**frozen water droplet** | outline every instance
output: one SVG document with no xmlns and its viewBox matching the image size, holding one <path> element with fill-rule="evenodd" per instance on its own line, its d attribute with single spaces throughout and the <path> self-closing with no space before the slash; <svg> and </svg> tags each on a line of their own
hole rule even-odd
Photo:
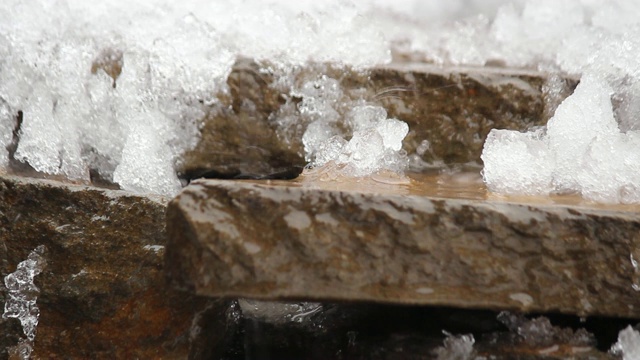
<svg viewBox="0 0 640 360">
<path fill-rule="evenodd" d="M 635 258 L 632 252 L 631 254 L 630 252 L 629 256 L 633 271 L 633 275 L 632 276 L 633 282 L 631 286 L 634 291 L 640 291 L 640 268 L 638 262 Z"/>
<path fill-rule="evenodd" d="M 36 304 L 37 297 L 39 293 L 38 287 L 33 283 L 34 277 L 40 273 L 44 268 L 46 264 L 44 257 L 45 247 L 41 245 L 32 251 L 29 255 L 27 259 L 19 263 L 15 272 L 5 276 L 4 281 L 8 291 L 8 295 L 4 307 L 3 319 L 17 318 L 21 323 L 26 339 L 25 345 L 19 345 L 17 350 L 22 352 L 27 351 L 29 355 L 31 351 L 30 344 L 35 338 L 39 315 L 39 310 Z"/>
<path fill-rule="evenodd" d="M 613 354 L 621 356 L 623 360 L 635 360 L 640 359 L 640 332 L 629 326 L 619 332 L 618 341 L 612 346 L 611 351 Z"/>
<path fill-rule="evenodd" d="M 473 347 L 475 340 L 472 334 L 462 335 L 454 335 L 444 331 L 443 332 L 446 336 L 443 346 L 439 347 L 435 351 L 438 360 L 468 360 L 472 359 L 474 355 L 474 351 Z"/>
</svg>

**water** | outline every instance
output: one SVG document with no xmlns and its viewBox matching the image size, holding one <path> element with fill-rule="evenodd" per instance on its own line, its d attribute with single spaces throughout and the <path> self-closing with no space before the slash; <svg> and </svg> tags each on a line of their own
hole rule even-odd
<svg viewBox="0 0 640 360">
<path fill-rule="evenodd" d="M 319 180 L 317 174 L 304 172 L 298 179 L 291 181 L 283 181 L 273 180 L 268 182 L 273 185 L 302 186 L 316 189 L 376 193 L 383 195 L 407 195 L 437 198 L 494 201 L 523 204 L 542 205 L 553 205 L 592 208 L 619 211 L 640 212 L 640 204 L 606 204 L 588 200 L 577 194 L 553 194 L 541 196 L 513 195 L 503 195 L 494 193 L 488 190 L 483 180 L 479 170 L 468 170 L 466 171 L 434 171 L 423 173 L 406 173 L 403 177 L 396 174 L 385 174 L 357 179 L 349 178 L 333 178 L 329 181 Z"/>
</svg>

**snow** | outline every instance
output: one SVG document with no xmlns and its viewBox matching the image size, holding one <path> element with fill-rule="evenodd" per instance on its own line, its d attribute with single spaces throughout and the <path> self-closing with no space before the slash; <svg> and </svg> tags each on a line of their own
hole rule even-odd
<svg viewBox="0 0 640 360">
<path fill-rule="evenodd" d="M 492 130 L 487 139 L 482 156 L 485 165 L 483 175 L 488 188 L 492 191 L 511 194 L 546 195 L 550 193 L 578 193 L 590 200 L 614 203 L 640 203 L 640 152 L 640 132 L 631 129 L 625 133 L 621 132 L 615 119 L 611 99 L 612 89 L 606 80 L 586 73 L 572 96 L 563 102 L 549 121 L 546 128 L 524 133 L 502 130 Z"/>
<path fill-rule="evenodd" d="M 90 169 L 127 190 L 173 195 L 182 187 L 175 170 L 183 154 L 197 144 L 204 115 L 218 103 L 218 95 L 227 93 L 226 79 L 237 56 L 270 60 L 275 68 L 288 69 L 310 61 L 340 63 L 360 69 L 391 61 L 392 51 L 410 54 L 411 58 L 446 65 L 478 65 L 503 64 L 509 67 L 535 68 L 556 77 L 569 75 L 583 78 L 576 92 L 559 107 L 548 127 L 521 134 L 498 129 L 490 134 L 483 155 L 485 180 L 490 190 L 502 193 L 544 194 L 573 192 L 595 201 L 640 203 L 638 154 L 640 98 L 640 66 L 636 56 L 640 51 L 640 3 L 633 0 L 552 0 L 360 1 L 258 1 L 148 0 L 136 2 L 117 0 L 96 4 L 75 0 L 36 0 L 29 2 L 6 0 L 0 6 L 0 171 L 8 166 L 8 150 L 18 111 L 24 114 L 15 160 L 27 163 L 40 172 L 61 175 L 78 182 L 89 182 Z M 297 106 L 288 101 L 273 121 L 303 137 L 306 159 L 316 168 L 332 163 L 343 176 L 366 176 L 384 170 L 401 173 L 407 159 L 400 146 L 408 128 L 399 120 L 386 118 L 386 110 L 371 102 L 346 100 L 338 80 L 323 76 L 292 89 L 289 95 L 303 99 Z M 346 120 L 347 130 L 336 125 L 339 119 Z"/>
<path fill-rule="evenodd" d="M 226 92 L 225 81 L 237 56 L 241 55 L 274 61 L 281 66 L 304 63 L 309 60 L 339 62 L 362 67 L 390 61 L 390 46 L 373 22 L 362 16 L 357 6 L 339 1 L 316 2 L 302 1 L 294 5 L 289 2 L 231 1 L 208 2 L 195 0 L 177 2 L 154 0 L 135 2 L 116 0 L 95 4 L 77 0 L 39 0 L 26 3 L 18 0 L 7 0 L 0 5 L 0 167 L 7 167 L 7 145 L 11 142 L 15 119 L 19 110 L 24 114 L 15 160 L 28 163 L 37 171 L 64 176 L 74 181 L 89 182 L 89 169 L 97 170 L 102 177 L 117 183 L 126 190 L 174 195 L 181 187 L 174 168 L 181 154 L 197 145 L 201 123 L 208 106 L 216 104 L 217 94 Z"/>
</svg>

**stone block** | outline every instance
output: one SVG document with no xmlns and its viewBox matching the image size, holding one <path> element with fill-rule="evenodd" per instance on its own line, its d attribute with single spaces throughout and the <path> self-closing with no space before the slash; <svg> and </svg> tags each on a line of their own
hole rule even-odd
<svg viewBox="0 0 640 360">
<path fill-rule="evenodd" d="M 574 198 L 497 198 L 488 194 L 479 182 L 470 192 L 443 191 L 454 179 L 429 182 L 414 181 L 411 185 L 389 185 L 376 182 L 263 181 L 196 180 L 169 204 L 167 216 L 168 238 L 165 269 L 174 284 L 195 294 L 216 297 L 243 297 L 267 300 L 304 299 L 308 301 L 360 301 L 403 304 L 433 305 L 533 312 L 558 312 L 582 316 L 595 315 L 640 318 L 639 271 L 637 261 L 640 257 L 640 208 L 635 206 L 587 204 Z"/>
<path fill-rule="evenodd" d="M 524 130 L 545 124 L 559 102 L 571 93 L 576 85 L 577 81 L 532 71 L 485 67 L 481 68 L 444 68 L 433 65 L 412 63 L 395 63 L 364 70 L 357 70 L 324 64 L 309 64 L 291 69 L 284 78 L 269 64 L 239 59 L 227 80 L 228 92 L 219 95 L 220 103 L 212 108 L 203 122 L 201 139 L 195 149 L 185 154 L 178 167 L 181 176 L 189 179 L 207 175 L 211 177 L 294 177 L 305 164 L 302 137 L 308 124 L 300 116 L 296 105 L 302 100 L 291 91 L 324 75 L 339 80 L 343 93 L 340 103 L 359 100 L 383 106 L 391 117 L 406 121 L 411 129 L 402 146 L 407 153 L 431 164 L 479 163 L 484 140 L 492 128 Z M 346 129 L 343 112 L 349 109 L 338 108 L 341 117 L 336 127 Z M 288 116 L 296 120 L 288 123 L 280 120 Z M 426 140 L 429 146 L 416 151 Z"/>
</svg>

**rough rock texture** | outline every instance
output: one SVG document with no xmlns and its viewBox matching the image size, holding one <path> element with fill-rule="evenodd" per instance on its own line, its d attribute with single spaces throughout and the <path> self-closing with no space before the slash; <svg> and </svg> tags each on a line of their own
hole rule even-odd
<svg viewBox="0 0 640 360">
<path fill-rule="evenodd" d="M 536 312 L 553 311 L 582 315 L 604 315 L 640 318 L 640 297 L 637 292 L 640 254 L 640 208 L 632 206 L 595 206 L 552 204 L 531 201 L 509 202 L 498 199 L 480 200 L 426 196 L 393 186 L 391 190 L 371 184 L 355 189 L 347 184 L 333 184 L 331 189 L 321 184 L 279 181 L 259 182 L 213 180 L 197 180 L 168 205 L 167 220 L 169 237 L 166 256 L 166 270 L 173 283 L 198 295 L 271 299 L 349 300 L 516 310 Z"/>
<path fill-rule="evenodd" d="M 0 275 L 4 276 L 14 271 L 17 264 L 39 245 L 46 245 L 47 268 L 34 279 L 41 292 L 37 302 L 40 312 L 33 357 L 43 359 L 60 358 L 125 359 L 186 358 L 190 350 L 190 343 L 198 344 L 200 335 L 191 331 L 198 319 L 216 309 L 222 312 L 225 307 L 218 302 L 178 292 L 168 287 L 163 274 L 163 257 L 166 238 L 164 215 L 167 200 L 132 195 L 125 192 L 70 185 L 48 180 L 27 179 L 5 176 L 0 179 Z M 23 332 L 16 319 L 0 320 L 0 358 L 5 358 L 7 348 L 16 344 Z M 6 289 L 0 285 L 0 307 L 4 304 Z M 215 345 L 217 337 L 209 337 L 209 353 Z"/>
<path fill-rule="evenodd" d="M 492 128 L 525 130 L 533 126 L 544 125 L 558 103 L 572 92 L 577 81 L 554 78 L 552 91 L 546 91 L 548 75 L 536 72 L 495 68 L 443 68 L 426 64 L 399 63 L 361 71 L 334 67 L 324 64 L 310 64 L 289 71 L 285 74 L 294 80 L 281 81 L 280 72 L 267 64 L 260 65 L 242 58 L 235 65 L 228 79 L 229 92 L 220 96 L 221 104 L 213 108 L 204 121 L 201 141 L 194 150 L 186 154 L 179 169 L 183 177 L 194 178 L 206 173 L 218 177 L 261 176 L 290 171 L 305 164 L 301 139 L 307 125 L 304 119 L 299 118 L 291 124 L 281 121 L 286 117 L 300 117 L 296 106 L 302 99 L 291 94 L 292 89 L 300 88 L 305 82 L 317 80 L 323 74 L 340 81 L 344 95 L 340 102 L 362 99 L 386 108 L 390 117 L 394 117 L 409 123 L 410 132 L 403 144 L 408 154 L 413 154 L 425 139 L 431 147 L 423 149 L 417 156 L 430 163 L 456 163 L 479 162 L 484 139 Z M 338 127 L 346 127 L 342 119 Z M 349 109 L 337 109 L 340 114 Z"/>
</svg>

